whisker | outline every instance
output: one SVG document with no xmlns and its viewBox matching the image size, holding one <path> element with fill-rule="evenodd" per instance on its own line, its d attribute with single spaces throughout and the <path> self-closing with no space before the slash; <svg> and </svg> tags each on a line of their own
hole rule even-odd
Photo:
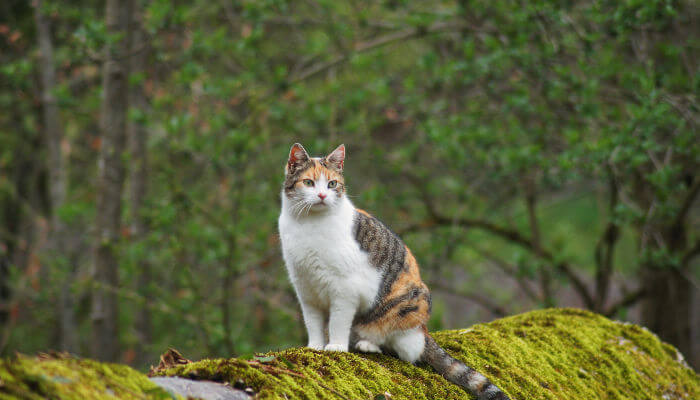
<svg viewBox="0 0 700 400">
<path fill-rule="evenodd" d="M 304 206 L 304 203 L 300 202 L 296 202 L 292 204 L 291 211 L 294 215 L 298 216 L 302 215 L 300 213 Z"/>
<path fill-rule="evenodd" d="M 297 203 L 297 208 L 296 206 L 295 212 L 297 216 L 301 216 L 305 207 L 305 203 L 301 202 Z"/>
<path fill-rule="evenodd" d="M 308 203 L 304 208 L 303 210 L 306 214 L 308 217 L 308 211 L 309 213 L 310 209 L 313 205 L 313 203 Z"/>
</svg>

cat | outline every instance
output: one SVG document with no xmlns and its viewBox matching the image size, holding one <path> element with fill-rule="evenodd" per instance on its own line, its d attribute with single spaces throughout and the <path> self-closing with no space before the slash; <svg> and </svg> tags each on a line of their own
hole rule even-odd
<svg viewBox="0 0 700 400">
<path fill-rule="evenodd" d="M 279 228 L 284 261 L 301 307 L 308 336 L 308 347 L 316 350 L 347 351 L 351 347 L 362 352 L 380 352 L 384 349 L 394 353 L 401 359 L 410 363 L 425 362 L 450 381 L 462 387 L 482 400 L 507 400 L 508 396 L 481 374 L 450 355 L 435 342 L 426 328 L 431 309 L 431 297 L 427 286 L 422 282 L 415 257 L 401 239 L 380 221 L 365 211 L 355 208 L 348 198 L 343 173 L 346 148 L 342 144 L 326 157 L 312 159 L 300 143 L 291 147 L 285 172 Z M 324 333 L 328 327 L 328 341 Z"/>
</svg>

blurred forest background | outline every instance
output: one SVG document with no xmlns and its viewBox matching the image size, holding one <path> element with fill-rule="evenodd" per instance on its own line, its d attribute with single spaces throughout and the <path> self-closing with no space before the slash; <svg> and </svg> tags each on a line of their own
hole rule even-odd
<svg viewBox="0 0 700 400">
<path fill-rule="evenodd" d="M 431 329 L 456 328 L 539 307 L 574 306 L 644 325 L 680 349 L 697 368 L 700 364 L 700 180 L 699 91 L 700 4 L 693 0 L 514 1 L 218 0 L 5 0 L 0 3 L 0 354 L 58 349 L 147 368 L 170 345 L 192 358 L 235 355 L 304 344 L 305 332 L 280 253 L 276 227 L 283 170 L 291 143 L 299 141 L 314 155 L 323 155 L 341 143 L 347 144 L 346 177 L 353 202 L 383 219 L 413 248 L 436 303 Z"/>
</svg>

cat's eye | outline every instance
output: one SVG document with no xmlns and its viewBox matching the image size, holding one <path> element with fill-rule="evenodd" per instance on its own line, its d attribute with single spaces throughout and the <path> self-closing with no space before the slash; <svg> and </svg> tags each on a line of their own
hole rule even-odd
<svg viewBox="0 0 700 400">
<path fill-rule="evenodd" d="M 303 182 L 304 185 L 308 187 L 310 187 L 314 186 L 314 181 L 310 179 L 304 179 Z"/>
<path fill-rule="evenodd" d="M 333 180 L 328 182 L 328 188 L 335 188 L 337 185 L 337 181 L 335 180 Z"/>
</svg>

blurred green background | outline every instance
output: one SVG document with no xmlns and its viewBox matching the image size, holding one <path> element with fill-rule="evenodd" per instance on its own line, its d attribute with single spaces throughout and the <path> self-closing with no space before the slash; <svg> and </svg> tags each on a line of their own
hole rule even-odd
<svg viewBox="0 0 700 400">
<path fill-rule="evenodd" d="M 413 250 L 435 299 L 431 329 L 458 328 L 539 307 L 566 306 L 588 308 L 611 317 L 643 324 L 680 349 L 692 365 L 700 366 L 700 261 L 698 93 L 700 88 L 700 5 L 695 0 L 489 1 L 170 0 L 4 0 L 0 6 L 0 354 L 60 350 L 147 367 L 170 345 L 192 358 L 239 355 L 306 343 L 300 312 L 283 268 L 276 228 L 283 171 L 291 143 L 300 142 L 314 155 L 324 155 L 342 142 L 347 146 L 346 180 L 352 201 L 389 224 Z"/>
</svg>

